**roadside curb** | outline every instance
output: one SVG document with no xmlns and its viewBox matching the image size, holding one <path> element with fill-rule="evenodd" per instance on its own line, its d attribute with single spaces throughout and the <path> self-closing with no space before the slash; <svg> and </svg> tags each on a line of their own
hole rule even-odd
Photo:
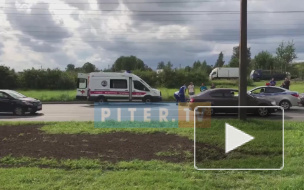
<svg viewBox="0 0 304 190">
<path fill-rule="evenodd" d="M 59 102 L 42 102 L 42 104 L 91 104 L 94 102 L 84 101 L 70 101 L 66 102 L 62 101 L 57 101 Z"/>
<path fill-rule="evenodd" d="M 59 101 L 55 102 L 43 102 L 41 103 L 46 105 L 47 104 L 94 104 L 94 102 L 88 101 L 65 101 L 67 102 L 62 101 Z M 174 101 L 165 101 L 163 102 L 168 102 L 172 103 L 170 102 L 176 102 Z"/>
</svg>

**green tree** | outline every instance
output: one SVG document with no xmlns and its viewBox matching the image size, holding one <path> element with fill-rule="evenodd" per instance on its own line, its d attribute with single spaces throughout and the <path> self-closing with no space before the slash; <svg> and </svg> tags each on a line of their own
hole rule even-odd
<svg viewBox="0 0 304 190">
<path fill-rule="evenodd" d="M 194 70 L 196 70 L 200 68 L 201 67 L 201 63 L 198 59 L 198 61 L 196 61 L 192 64 L 194 65 L 192 66 Z"/>
<path fill-rule="evenodd" d="M 233 46 L 233 53 L 231 57 L 231 59 L 229 63 L 229 67 L 239 67 L 239 46 L 235 46 L 234 48 Z M 251 49 L 250 46 L 247 50 L 247 62 L 248 66 L 250 66 L 251 58 Z"/>
<path fill-rule="evenodd" d="M 13 89 L 17 87 L 17 75 L 14 70 L 9 68 L 10 67 L 2 66 L 0 64 L 0 89 Z"/>
<path fill-rule="evenodd" d="M 158 69 L 164 69 L 165 67 L 165 63 L 162 61 L 158 63 L 157 68 Z"/>
<path fill-rule="evenodd" d="M 255 69 L 270 70 L 274 70 L 274 69 L 275 60 L 272 54 L 267 51 L 262 51 L 257 54 L 252 61 L 253 68 Z"/>
<path fill-rule="evenodd" d="M 138 70 L 134 70 L 133 73 L 138 76 L 150 85 L 150 86 L 155 87 L 157 84 L 158 76 L 157 78 L 157 73 L 155 71 L 151 70 L 144 70 L 146 71 Z"/>
<path fill-rule="evenodd" d="M 293 60 L 297 58 L 295 46 L 294 42 L 292 41 L 293 42 L 289 42 L 285 43 L 285 42 L 280 43 L 279 47 L 276 50 L 277 59 L 279 63 L 281 68 L 280 68 L 282 72 L 286 72 L 288 68 L 288 67 Z"/>
<path fill-rule="evenodd" d="M 212 70 L 212 66 L 208 65 L 205 59 L 201 64 L 200 68 L 197 70 L 200 72 L 202 72 L 206 74 L 206 75 L 210 75 L 209 74 Z"/>
<path fill-rule="evenodd" d="M 19 74 L 20 86 L 21 88 L 30 89 L 75 89 L 76 86 L 77 76 L 76 72 L 68 72 L 62 71 L 58 69 L 49 69 L 43 70 L 41 69 L 37 70 L 33 68 L 25 70 Z"/>
<path fill-rule="evenodd" d="M 75 65 L 73 64 L 68 64 L 66 68 L 66 71 L 74 71 L 75 69 Z"/>
<path fill-rule="evenodd" d="M 221 51 L 216 62 L 214 66 L 215 67 L 223 67 L 224 63 L 225 63 L 224 59 L 224 55 Z"/>
<path fill-rule="evenodd" d="M 114 63 L 112 67 L 112 71 L 116 71 L 129 70 L 149 70 L 150 68 L 146 65 L 145 65 L 143 61 L 135 56 L 131 55 L 132 56 L 122 56 L 117 59 Z"/>
<path fill-rule="evenodd" d="M 97 67 L 93 64 L 89 62 L 86 62 L 82 67 L 83 72 L 88 73 L 94 72 L 98 71 Z"/>
<path fill-rule="evenodd" d="M 185 69 L 186 72 L 189 72 L 193 69 L 189 66 L 186 66 Z"/>
<path fill-rule="evenodd" d="M 173 65 L 170 60 L 169 62 L 168 60 L 168 62 L 165 67 L 165 69 L 170 70 L 174 69 L 173 68 Z"/>
</svg>

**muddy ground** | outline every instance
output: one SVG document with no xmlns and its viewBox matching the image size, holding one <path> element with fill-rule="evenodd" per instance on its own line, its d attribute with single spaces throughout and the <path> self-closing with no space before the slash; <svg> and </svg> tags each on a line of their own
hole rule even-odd
<svg viewBox="0 0 304 190">
<path fill-rule="evenodd" d="M 163 133 L 143 134 L 137 134 L 122 132 L 118 132 L 107 134 L 90 135 L 88 134 L 77 134 L 73 135 L 63 134 L 47 134 L 40 130 L 40 126 L 34 125 L 28 126 L 0 126 L 0 158 L 6 156 L 10 155 L 14 157 L 20 157 L 24 156 L 34 158 L 76 159 L 82 158 L 97 159 L 104 161 L 114 162 L 123 161 L 128 161 L 136 159 L 143 160 L 161 160 L 171 162 L 186 162 L 193 161 L 193 156 L 190 155 L 193 153 L 193 141 L 185 137 L 181 137 L 176 135 L 171 135 Z M 205 150 L 202 152 L 197 152 L 198 159 L 202 160 L 207 152 L 211 151 L 215 153 L 215 159 L 218 159 L 224 155 L 222 150 L 212 146 L 203 144 L 198 144 L 199 150 Z M 164 154 L 158 154 L 161 152 L 167 152 Z"/>
</svg>

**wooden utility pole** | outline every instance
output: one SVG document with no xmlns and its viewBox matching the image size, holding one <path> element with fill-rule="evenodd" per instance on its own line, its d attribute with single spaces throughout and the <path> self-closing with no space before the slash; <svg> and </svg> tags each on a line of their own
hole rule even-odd
<svg viewBox="0 0 304 190">
<path fill-rule="evenodd" d="M 240 42 L 239 55 L 240 55 L 239 60 L 239 88 L 239 98 L 238 100 L 239 106 L 247 106 L 247 60 L 248 62 L 247 55 L 247 0 L 240 0 L 241 7 L 240 10 L 241 14 L 240 15 L 240 19 L 241 29 L 240 34 L 241 34 L 240 38 Z M 246 112 L 247 112 L 245 108 L 239 108 L 239 110 L 238 115 L 240 120 L 246 120 L 247 115 Z"/>
</svg>

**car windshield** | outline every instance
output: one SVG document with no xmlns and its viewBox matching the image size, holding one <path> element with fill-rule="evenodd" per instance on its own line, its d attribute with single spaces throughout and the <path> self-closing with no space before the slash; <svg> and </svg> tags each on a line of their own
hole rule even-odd
<svg viewBox="0 0 304 190">
<path fill-rule="evenodd" d="M 26 98 L 26 96 L 22 94 L 15 91 L 7 91 L 8 94 L 14 98 L 18 99 L 21 98 Z"/>
<path fill-rule="evenodd" d="M 141 79 L 140 80 L 146 87 L 151 89 L 152 87 L 146 83 L 146 82 Z"/>
</svg>

